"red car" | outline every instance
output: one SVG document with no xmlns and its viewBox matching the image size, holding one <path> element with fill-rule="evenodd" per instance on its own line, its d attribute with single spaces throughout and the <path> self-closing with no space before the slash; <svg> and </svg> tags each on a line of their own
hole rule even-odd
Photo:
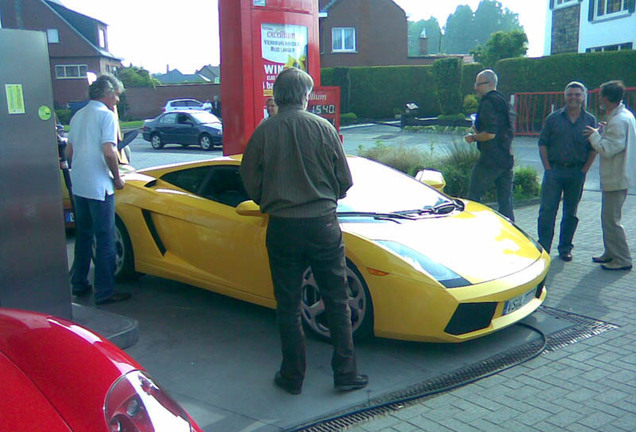
<svg viewBox="0 0 636 432">
<path fill-rule="evenodd" d="M 147 432 L 203 432 L 185 411 L 163 390 L 159 387 L 145 370 L 124 352 L 106 339 L 79 325 L 54 316 L 0 307 L 0 382 L 3 386 L 0 401 L 0 430 L 16 432 L 71 432 Z"/>
</svg>

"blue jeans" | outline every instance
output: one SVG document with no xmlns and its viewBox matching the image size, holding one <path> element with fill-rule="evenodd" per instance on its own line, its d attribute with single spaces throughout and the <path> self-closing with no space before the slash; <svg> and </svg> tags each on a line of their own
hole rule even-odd
<svg viewBox="0 0 636 432">
<path fill-rule="evenodd" d="M 472 201 L 481 202 L 481 197 L 488 187 L 494 182 L 496 190 L 498 202 L 498 211 L 512 221 L 514 221 L 513 202 L 512 192 L 514 172 L 512 168 L 503 168 L 487 167 L 477 162 L 472 169 L 469 187 L 468 199 Z"/>
<path fill-rule="evenodd" d="M 115 201 L 114 194 L 106 196 L 104 201 L 90 199 L 74 195 L 75 217 L 75 236 L 74 261 L 71 270 L 71 283 L 74 291 L 81 291 L 90 287 L 88 276 L 92 257 L 95 265 L 94 279 L 95 301 L 100 301 L 111 297 L 114 293 L 114 287 L 115 283 L 114 276 L 116 261 L 115 234 Z M 93 259 L 93 238 L 96 242 L 95 255 Z"/>
<path fill-rule="evenodd" d="M 560 254 L 570 253 L 573 248 L 573 239 L 578 223 L 577 213 L 578 205 L 582 196 L 583 188 L 586 176 L 579 167 L 567 168 L 552 167 L 553 169 L 544 171 L 541 193 L 541 202 L 538 219 L 538 241 L 548 253 L 550 252 L 555 229 L 555 222 L 561 199 L 563 196 L 563 207 L 558 249 Z"/>
</svg>

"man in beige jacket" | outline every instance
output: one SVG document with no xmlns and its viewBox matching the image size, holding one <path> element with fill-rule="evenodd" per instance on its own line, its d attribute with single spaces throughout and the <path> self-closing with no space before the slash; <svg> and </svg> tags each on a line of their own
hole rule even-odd
<svg viewBox="0 0 636 432">
<path fill-rule="evenodd" d="M 622 207 L 627 196 L 628 188 L 635 185 L 636 157 L 636 122 L 634 116 L 625 106 L 622 102 L 625 89 L 622 81 L 611 81 L 601 85 L 600 99 L 601 107 L 607 112 L 607 123 L 601 132 L 597 129 L 587 126 L 585 133 L 595 151 L 600 154 L 600 177 L 602 192 L 602 206 L 601 217 L 604 247 L 604 253 L 597 257 L 593 257 L 593 262 L 601 263 L 604 270 L 632 270 L 632 260 L 626 238 L 624 229 L 621 224 Z"/>
</svg>

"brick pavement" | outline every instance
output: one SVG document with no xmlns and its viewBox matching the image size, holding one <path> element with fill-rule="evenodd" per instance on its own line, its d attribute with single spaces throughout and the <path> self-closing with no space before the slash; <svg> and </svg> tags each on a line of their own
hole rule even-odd
<svg viewBox="0 0 636 432">
<path fill-rule="evenodd" d="M 349 427 L 350 431 L 391 431 L 472 432 L 476 431 L 503 432 L 591 431 L 636 432 L 636 270 L 629 272 L 607 272 L 592 262 L 591 257 L 602 252 L 600 221 L 601 193 L 586 189 L 579 208 L 579 226 L 574 240 L 573 261 L 565 264 L 557 256 L 558 225 L 552 255 L 553 261 L 547 283 L 549 291 L 545 305 L 618 325 L 618 329 L 609 331 L 542 355 L 528 362 L 461 388 L 426 399 L 395 412 Z M 629 195 L 624 208 L 623 219 L 632 253 L 636 259 L 636 195 Z M 518 224 L 536 238 L 537 204 L 514 210 Z"/>
</svg>

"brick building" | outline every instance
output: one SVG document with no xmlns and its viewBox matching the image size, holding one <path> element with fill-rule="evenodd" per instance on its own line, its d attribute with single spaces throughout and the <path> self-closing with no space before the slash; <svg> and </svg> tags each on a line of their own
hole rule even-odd
<svg viewBox="0 0 636 432">
<path fill-rule="evenodd" d="M 79 101 L 87 99 L 88 86 L 87 73 L 92 72 L 98 76 L 105 73 L 115 73 L 121 66 L 121 60 L 109 52 L 107 25 L 99 20 L 80 14 L 65 7 L 56 0 L 0 0 L 0 27 L 5 28 L 41 31 L 47 34 L 54 101 L 56 109 L 65 107 L 68 102 Z"/>
</svg>

